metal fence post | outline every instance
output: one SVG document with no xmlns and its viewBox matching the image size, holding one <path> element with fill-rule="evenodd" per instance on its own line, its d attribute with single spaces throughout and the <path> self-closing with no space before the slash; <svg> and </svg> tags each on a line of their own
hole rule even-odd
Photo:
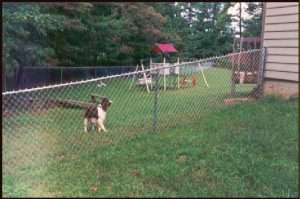
<svg viewBox="0 0 300 199">
<path fill-rule="evenodd" d="M 233 98 L 235 97 L 235 82 L 234 77 L 235 65 L 234 61 L 232 61 L 231 68 L 231 84 L 230 97 Z M 235 60 L 235 57 L 234 58 Z"/>
<path fill-rule="evenodd" d="M 155 84 L 154 89 L 155 87 L 154 99 L 153 116 L 153 122 L 152 131 L 153 133 L 157 133 L 157 128 L 158 112 L 158 102 L 159 86 L 159 81 L 160 75 L 158 69 L 156 72 L 155 80 Z"/>
<path fill-rule="evenodd" d="M 261 64 L 259 68 L 259 87 L 258 96 L 260 99 L 263 95 L 263 91 L 264 81 L 265 68 L 267 57 L 267 49 L 268 48 L 264 47 L 262 53 L 262 59 Z"/>
</svg>

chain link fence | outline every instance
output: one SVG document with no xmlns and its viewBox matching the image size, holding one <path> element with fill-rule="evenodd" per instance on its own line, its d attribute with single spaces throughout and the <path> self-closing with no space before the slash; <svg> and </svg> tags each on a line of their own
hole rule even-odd
<svg viewBox="0 0 300 199">
<path fill-rule="evenodd" d="M 18 67 L 14 67 L 6 69 L 5 84 L 3 90 L 7 91 L 20 89 L 37 87 L 46 85 L 59 84 L 65 83 L 71 81 L 79 81 L 85 79 L 101 77 L 131 72 L 134 70 L 134 66 L 95 66 L 75 67 L 51 66 L 39 67 L 22 67 L 22 70 Z"/>
<path fill-rule="evenodd" d="M 265 49 L 258 49 L 250 51 L 188 62 L 171 64 L 166 67 L 159 64 L 149 66 L 145 66 L 145 70 L 87 80 L 37 88 L 2 93 L 2 102 L 3 176 L 13 176 L 17 172 L 22 173 L 23 178 L 13 179 L 18 183 L 26 184 L 26 178 L 38 178 L 38 172 L 50 172 L 44 170 L 49 164 L 57 166 L 62 173 L 53 175 L 63 176 L 63 172 L 69 166 L 63 161 L 83 155 L 90 155 L 96 153 L 108 144 L 115 144 L 122 143 L 151 134 L 159 134 L 165 130 L 187 125 L 203 118 L 214 112 L 220 111 L 232 104 L 234 100 L 247 101 L 255 100 L 261 96 L 263 80 L 265 53 Z M 89 132 L 84 132 L 84 114 L 87 108 L 99 105 L 102 101 L 96 95 L 107 96 L 113 103 L 108 108 L 104 124 L 108 132 L 97 132 L 97 128 L 90 128 Z M 37 170 L 34 176 L 25 173 L 29 170 Z"/>
</svg>

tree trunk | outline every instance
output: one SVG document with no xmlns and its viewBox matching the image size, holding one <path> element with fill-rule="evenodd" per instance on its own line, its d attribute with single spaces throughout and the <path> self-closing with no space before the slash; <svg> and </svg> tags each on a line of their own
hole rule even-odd
<svg viewBox="0 0 300 199">
<path fill-rule="evenodd" d="M 188 3 L 188 18 L 189 30 L 190 30 L 192 22 L 192 10 L 191 3 Z"/>
<path fill-rule="evenodd" d="M 23 77 L 24 71 L 24 67 L 22 66 L 26 65 L 26 62 L 28 65 L 28 60 L 27 62 L 26 57 L 22 57 L 22 54 L 20 54 L 15 51 L 12 52 L 15 54 L 16 60 L 18 62 L 19 68 L 17 75 L 16 84 L 17 89 L 20 89 L 22 84 L 22 82 L 21 82 Z"/>
<path fill-rule="evenodd" d="M 22 65 L 21 64 L 17 74 L 17 80 L 16 84 L 18 89 L 21 89 L 21 86 L 22 82 L 21 82 L 23 77 L 24 69 Z"/>
<path fill-rule="evenodd" d="M 242 37 L 242 4 L 240 1 L 239 5 L 240 3 L 239 15 L 240 21 L 239 19 L 239 24 L 240 36 L 240 40 Z"/>
<path fill-rule="evenodd" d="M 6 89 L 6 78 L 5 65 L 3 65 L 2 78 L 2 91 L 4 91 L 5 93 Z"/>
<path fill-rule="evenodd" d="M 213 23 L 215 23 L 218 11 L 217 8 L 218 5 L 216 4 L 219 4 L 214 2 L 213 4 L 212 11 L 212 15 L 213 13 L 212 18 Z"/>
</svg>

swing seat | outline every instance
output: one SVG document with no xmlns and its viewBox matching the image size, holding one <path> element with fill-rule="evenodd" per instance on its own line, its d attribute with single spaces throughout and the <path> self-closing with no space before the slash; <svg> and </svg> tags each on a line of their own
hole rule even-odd
<svg viewBox="0 0 300 199">
<path fill-rule="evenodd" d="M 255 70 L 254 72 L 235 71 L 234 74 L 234 82 L 237 84 L 254 84 L 258 82 L 258 74 Z"/>
<path fill-rule="evenodd" d="M 138 79 L 139 83 L 139 85 L 145 85 L 147 82 L 147 84 L 151 84 L 152 86 L 152 78 L 150 77 L 151 78 L 146 78 L 146 82 L 144 78 Z"/>
<path fill-rule="evenodd" d="M 196 85 L 196 77 L 194 76 L 193 75 L 191 80 L 188 80 L 186 76 L 184 76 L 181 83 L 181 84 L 184 89 L 188 81 L 189 84 L 190 82 L 193 87 Z"/>
</svg>

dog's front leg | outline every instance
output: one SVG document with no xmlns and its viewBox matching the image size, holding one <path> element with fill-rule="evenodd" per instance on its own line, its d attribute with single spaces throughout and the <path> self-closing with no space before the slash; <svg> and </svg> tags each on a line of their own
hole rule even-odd
<svg viewBox="0 0 300 199">
<path fill-rule="evenodd" d="M 96 125 L 98 132 L 101 132 L 102 128 L 101 130 L 100 122 L 98 121 L 97 121 Z"/>
<path fill-rule="evenodd" d="M 100 131 L 102 130 L 100 126 L 96 128 L 98 129 L 98 132 L 102 132 Z"/>
<path fill-rule="evenodd" d="M 107 132 L 107 131 L 102 121 L 100 120 L 98 120 L 98 124 L 100 128 L 100 131 L 98 127 L 98 130 L 100 133 L 101 129 L 105 132 Z"/>
</svg>

